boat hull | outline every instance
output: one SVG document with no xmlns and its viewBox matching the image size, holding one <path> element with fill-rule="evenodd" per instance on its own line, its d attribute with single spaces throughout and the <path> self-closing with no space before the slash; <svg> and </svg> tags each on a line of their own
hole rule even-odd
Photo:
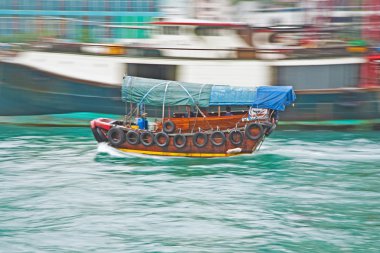
<svg viewBox="0 0 380 253">
<path fill-rule="evenodd" d="M 78 112 L 90 112 L 115 114 L 119 115 L 124 113 L 124 103 L 121 102 L 121 91 L 119 86 L 108 85 L 103 83 L 91 82 L 69 78 L 18 64 L 0 62 L 0 69 L 1 78 L 0 87 L 0 116 L 30 115 L 55 114 Z"/>
<path fill-rule="evenodd" d="M 259 144 L 262 140 L 262 138 L 254 141 L 244 138 L 243 144 L 235 145 L 231 144 L 228 140 L 229 135 L 227 133 L 226 136 L 227 141 L 224 145 L 218 146 L 213 145 L 210 140 L 210 134 L 207 134 L 208 141 L 205 146 L 200 148 L 195 146 L 193 140 L 193 135 L 186 136 L 186 146 L 182 148 L 176 148 L 173 142 L 175 135 L 169 135 L 169 141 L 168 145 L 164 147 L 159 147 L 156 142 L 149 146 L 146 146 L 140 143 L 136 145 L 132 145 L 127 142 L 123 143 L 120 147 L 117 147 L 120 151 L 127 152 L 145 154 L 151 155 L 168 156 L 191 157 L 224 157 L 237 155 L 244 154 L 250 154 L 254 152 Z"/>
<path fill-rule="evenodd" d="M 253 152 L 239 153 L 240 154 L 234 153 L 235 154 L 219 153 L 208 153 L 180 152 L 176 152 L 156 151 L 136 149 L 116 148 L 120 151 L 126 153 L 140 154 L 158 156 L 164 156 L 179 157 L 183 157 L 204 158 L 210 158 L 223 157 L 227 157 L 239 155 L 244 154 L 249 154 Z"/>
<path fill-rule="evenodd" d="M 287 107 L 286 112 L 281 112 L 280 117 L 281 121 L 318 121 L 341 120 L 363 120 L 380 119 L 380 88 L 355 88 L 345 89 L 316 90 L 296 90 L 297 100 L 296 105 Z"/>
<path fill-rule="evenodd" d="M 171 134 L 160 131 L 151 131 L 126 128 L 119 123 L 115 123 L 110 119 L 101 118 L 91 121 L 91 128 L 95 138 L 99 142 L 105 142 L 122 152 L 162 156 L 191 157 L 225 157 L 253 153 L 263 141 L 269 128 L 268 126 L 260 125 L 261 129 L 253 127 L 253 131 L 247 132 L 250 127 L 223 131 L 222 130 L 215 134 L 215 131 L 209 131 L 189 133 L 173 133 Z M 181 139 L 179 143 L 178 139 Z"/>
</svg>

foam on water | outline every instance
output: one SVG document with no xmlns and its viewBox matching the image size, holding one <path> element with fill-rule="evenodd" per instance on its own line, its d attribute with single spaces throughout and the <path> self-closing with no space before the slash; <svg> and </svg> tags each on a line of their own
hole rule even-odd
<svg viewBox="0 0 380 253">
<path fill-rule="evenodd" d="M 302 252 L 325 253 L 356 252 L 377 253 L 380 247 L 380 186 L 380 135 L 376 132 L 288 131 L 277 131 L 267 138 L 259 151 L 251 155 L 209 159 L 199 158 L 176 158 L 124 153 L 105 144 L 97 144 L 88 128 L 46 128 L 0 127 L 0 252 L 219 252 Z"/>
<path fill-rule="evenodd" d="M 164 160 L 179 159 L 187 159 L 184 157 L 173 157 L 165 156 L 149 155 L 136 153 L 130 152 L 124 152 L 117 149 L 103 142 L 98 144 L 98 150 L 97 148 L 98 153 L 106 153 L 111 156 L 116 157 L 120 157 L 129 158 L 134 157 L 132 158 L 150 159 L 157 160 L 161 160 L 166 161 Z"/>
</svg>

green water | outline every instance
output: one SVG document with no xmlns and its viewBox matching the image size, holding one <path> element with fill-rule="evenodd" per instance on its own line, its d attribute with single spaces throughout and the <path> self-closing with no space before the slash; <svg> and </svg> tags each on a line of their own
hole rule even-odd
<svg viewBox="0 0 380 253">
<path fill-rule="evenodd" d="M 0 126 L 0 252 L 380 252 L 380 132 L 278 131 L 266 140 L 258 153 L 248 156 L 212 159 L 137 157 L 125 156 L 104 145 L 97 146 L 88 128 L 47 128 Z"/>
</svg>

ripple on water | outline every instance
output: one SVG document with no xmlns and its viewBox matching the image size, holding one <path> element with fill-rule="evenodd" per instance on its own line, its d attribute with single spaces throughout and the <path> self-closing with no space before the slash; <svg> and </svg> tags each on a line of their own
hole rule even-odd
<svg viewBox="0 0 380 253">
<path fill-rule="evenodd" d="M 380 237 L 380 190 L 379 186 L 380 136 L 375 132 L 279 131 L 267 138 L 260 151 L 252 155 L 208 159 L 186 158 L 149 157 L 142 155 L 127 155 L 105 145 L 96 145 L 88 128 L 23 128 L 0 127 L 4 135 L 0 136 L 0 245 L 4 252 L 43 252 L 47 251 L 70 252 L 306 252 L 378 252 Z"/>
</svg>

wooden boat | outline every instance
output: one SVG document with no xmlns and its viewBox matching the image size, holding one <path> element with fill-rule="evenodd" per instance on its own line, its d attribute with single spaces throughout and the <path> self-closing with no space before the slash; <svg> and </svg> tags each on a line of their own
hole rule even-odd
<svg viewBox="0 0 380 253">
<path fill-rule="evenodd" d="M 293 103 L 296 97 L 291 86 L 276 86 L 252 88 L 221 85 L 185 83 L 164 80 L 150 79 L 126 76 L 122 86 L 122 100 L 129 105 L 130 110 L 126 115 L 124 120 L 117 120 L 106 118 L 99 118 L 91 121 L 91 128 L 95 138 L 99 142 L 105 142 L 121 151 L 126 152 L 166 156 L 203 157 L 221 157 L 252 153 L 257 149 L 268 135 L 275 129 L 277 122 L 276 116 L 278 111 L 283 111 L 286 105 Z M 141 113 L 146 106 L 161 107 L 162 111 L 162 117 L 154 122 L 148 129 L 141 122 L 146 120 L 140 118 L 137 124 L 131 119 L 135 115 L 145 115 Z M 221 105 L 230 107 L 239 106 L 249 106 L 246 111 L 233 112 L 220 110 Z M 217 113 L 206 113 L 204 109 L 212 106 L 219 108 Z M 182 111 L 171 113 L 170 107 L 182 108 Z"/>
</svg>

